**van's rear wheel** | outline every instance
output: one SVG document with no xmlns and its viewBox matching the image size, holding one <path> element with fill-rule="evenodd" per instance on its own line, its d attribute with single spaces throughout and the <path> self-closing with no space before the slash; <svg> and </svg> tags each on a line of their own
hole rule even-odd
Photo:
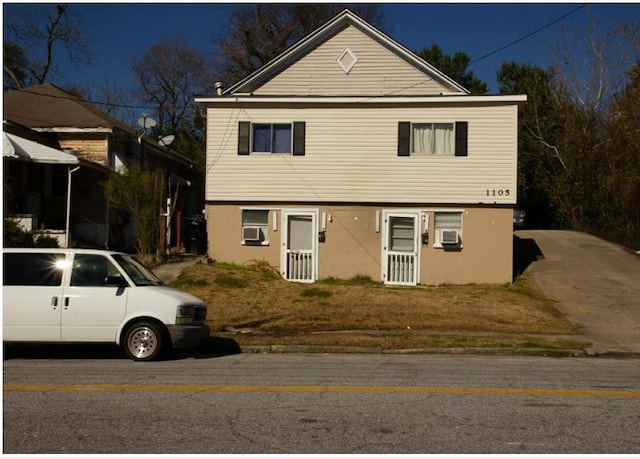
<svg viewBox="0 0 640 459">
<path fill-rule="evenodd" d="M 163 330 L 156 324 L 152 322 L 138 322 L 130 326 L 127 330 L 124 338 L 123 347 L 126 355 L 134 360 L 143 361 L 153 360 L 157 358 L 163 350 L 164 342 L 164 337 Z"/>
</svg>

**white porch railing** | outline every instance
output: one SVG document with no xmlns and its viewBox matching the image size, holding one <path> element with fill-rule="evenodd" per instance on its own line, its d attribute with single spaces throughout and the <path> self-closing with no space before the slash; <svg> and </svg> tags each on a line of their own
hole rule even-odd
<svg viewBox="0 0 640 459">
<path fill-rule="evenodd" d="M 389 252 L 387 258 L 387 276 L 386 283 L 400 285 L 416 285 L 416 256 L 412 253 L 393 253 Z"/>
<path fill-rule="evenodd" d="M 290 251 L 287 255 L 287 280 L 296 281 L 314 281 L 313 256 L 313 250 L 300 250 L 298 251 Z"/>
</svg>

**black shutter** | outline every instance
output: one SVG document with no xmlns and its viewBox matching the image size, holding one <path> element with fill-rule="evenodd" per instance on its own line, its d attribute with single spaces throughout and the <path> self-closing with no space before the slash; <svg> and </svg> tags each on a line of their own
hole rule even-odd
<svg viewBox="0 0 640 459">
<path fill-rule="evenodd" d="M 293 122 L 293 155 L 305 156 L 305 122 Z"/>
<path fill-rule="evenodd" d="M 410 156 L 410 144 L 411 122 L 398 122 L 398 156 Z"/>
<path fill-rule="evenodd" d="M 455 122 L 455 156 L 468 156 L 468 122 Z"/>
<path fill-rule="evenodd" d="M 250 155 L 250 122 L 239 122 L 238 131 L 238 155 Z"/>
</svg>

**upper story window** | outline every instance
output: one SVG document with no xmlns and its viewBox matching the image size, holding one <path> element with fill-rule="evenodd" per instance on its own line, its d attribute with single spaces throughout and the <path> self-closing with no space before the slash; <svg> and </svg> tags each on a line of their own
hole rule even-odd
<svg viewBox="0 0 640 459">
<path fill-rule="evenodd" d="M 449 155 L 453 155 L 454 151 L 454 123 L 413 123 L 411 131 L 412 144 L 411 153 L 414 154 Z"/>
<path fill-rule="evenodd" d="M 305 156 L 305 150 L 306 122 L 280 123 L 254 123 L 242 121 L 238 123 L 238 155 L 249 155 L 253 153 L 292 154 L 295 156 Z"/>
<path fill-rule="evenodd" d="M 291 153 L 292 141 L 292 128 L 291 124 L 252 124 L 252 152 L 281 153 Z"/>
<path fill-rule="evenodd" d="M 468 152 L 467 140 L 468 122 L 464 121 L 459 121 L 455 122 L 398 122 L 398 156 L 426 156 L 430 155 L 447 156 L 467 156 Z"/>
</svg>

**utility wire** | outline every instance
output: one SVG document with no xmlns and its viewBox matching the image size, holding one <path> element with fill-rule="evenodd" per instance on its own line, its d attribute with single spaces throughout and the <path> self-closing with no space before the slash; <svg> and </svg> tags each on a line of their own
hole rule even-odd
<svg viewBox="0 0 640 459">
<path fill-rule="evenodd" d="M 582 9 L 587 5 L 583 4 L 571 11 L 558 18 L 535 30 L 505 45 L 497 49 L 478 58 L 471 61 L 468 65 L 469 66 L 477 62 L 493 55 L 526 39 L 553 25 L 571 15 Z"/>
<path fill-rule="evenodd" d="M 467 66 L 468 67 L 475 63 L 487 58 L 528 38 L 544 30 L 561 21 L 571 15 L 586 7 L 587 5 L 583 4 L 541 27 L 503 46 L 476 59 L 471 60 Z M 70 97 L 48 94 L 43 94 L 27 89 L 19 89 L 22 91 L 35 94 L 42 96 L 72 100 L 83 102 L 91 104 L 100 105 L 116 108 L 143 109 L 153 109 L 154 107 L 148 106 L 111 103 L 84 99 L 73 95 Z M 403 91 L 425 83 L 427 81 L 421 81 L 406 88 L 402 88 L 385 95 L 389 95 L 394 93 Z"/>
</svg>

